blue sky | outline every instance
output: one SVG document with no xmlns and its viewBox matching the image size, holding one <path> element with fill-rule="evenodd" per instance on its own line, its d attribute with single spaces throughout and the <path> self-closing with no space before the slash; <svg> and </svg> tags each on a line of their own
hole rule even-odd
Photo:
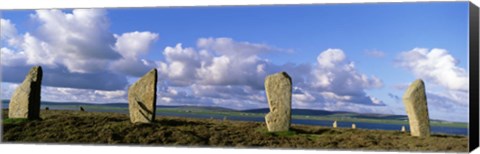
<svg viewBox="0 0 480 154">
<path fill-rule="evenodd" d="M 152 67 L 159 70 L 158 105 L 207 105 L 242 109 L 268 107 L 263 89 L 263 81 L 266 75 L 286 70 L 293 78 L 294 86 L 293 107 L 349 111 L 367 113 L 406 114 L 401 99 L 407 85 L 419 77 L 425 80 L 431 118 L 468 122 L 468 2 L 451 2 L 446 3 L 399 3 L 260 6 L 198 7 L 152 8 L 89 10 L 42 10 L 2 11 L 2 99 L 8 99 L 16 86 L 22 80 L 25 73 L 32 65 L 43 65 L 45 72 L 42 99 L 52 101 L 93 102 L 97 103 L 126 102 L 126 88 Z"/>
</svg>

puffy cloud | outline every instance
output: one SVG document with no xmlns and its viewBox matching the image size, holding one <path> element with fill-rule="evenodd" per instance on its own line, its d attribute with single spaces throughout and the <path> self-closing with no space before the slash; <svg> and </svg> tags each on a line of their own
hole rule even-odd
<svg viewBox="0 0 480 154">
<path fill-rule="evenodd" d="M 0 35 L 2 39 L 7 39 L 16 37 L 17 33 L 17 32 L 16 28 L 14 24 L 10 22 L 10 20 L 1 18 L 3 19 L 0 19 L 0 25 L 1 31 L 2 33 Z"/>
<path fill-rule="evenodd" d="M 27 32 L 20 37 L 18 49 L 15 53 L 24 55 L 28 65 L 40 65 L 52 67 L 56 67 L 59 65 L 67 66 L 69 72 L 83 73 L 100 72 L 101 68 L 107 65 L 107 60 L 117 59 L 121 56 L 110 47 L 114 39 L 113 35 L 108 32 L 108 22 L 105 17 L 105 12 L 101 10 L 78 10 L 73 10 L 72 13 L 65 13 L 59 10 L 38 10 L 31 16 L 39 30 L 35 32 Z M 16 29 L 12 23 L 4 25 L 10 25 L 8 29 Z M 9 32 L 5 37 L 14 37 Z"/>
<path fill-rule="evenodd" d="M 449 54 L 447 50 L 443 49 L 436 48 L 429 50 L 425 48 L 415 48 L 409 51 L 402 52 L 396 60 L 396 64 L 407 69 L 412 71 L 415 76 L 442 86 L 448 89 L 453 90 L 468 91 L 469 84 L 468 73 L 465 69 L 457 66 L 458 62 L 453 56 Z"/>
<path fill-rule="evenodd" d="M 312 73 L 311 86 L 311 90 L 320 92 L 319 96 L 327 100 L 342 102 L 348 102 L 369 105 L 384 105 L 384 103 L 376 98 L 367 95 L 365 91 L 367 89 L 379 88 L 383 87 L 383 82 L 378 78 L 374 76 L 368 77 L 367 75 L 357 72 L 354 62 L 347 61 L 346 56 L 342 50 L 338 49 L 327 49 L 319 54 L 316 65 L 311 72 Z"/>
<path fill-rule="evenodd" d="M 44 72 L 45 98 L 61 101 L 82 101 L 90 102 L 125 101 L 127 77 L 137 77 L 142 75 L 151 68 L 158 67 L 159 77 L 158 104 L 197 105 L 223 106 L 242 109 L 246 108 L 267 107 L 264 89 L 264 80 L 267 75 L 282 71 L 288 72 L 292 78 L 295 89 L 293 97 L 294 107 L 325 109 L 339 109 L 338 104 L 355 104 L 355 108 L 347 108 L 353 110 L 372 110 L 370 105 L 384 105 L 381 100 L 367 95 L 365 90 L 382 87 L 382 81 L 374 76 L 368 76 L 357 71 L 353 62 L 347 61 L 347 56 L 341 49 L 331 49 L 321 52 L 314 63 L 296 64 L 290 63 L 278 65 L 261 56 L 268 54 L 286 51 L 265 44 L 237 41 L 231 38 L 199 38 L 196 43 L 196 47 L 183 47 L 181 43 L 166 47 L 163 51 L 164 60 L 153 61 L 143 57 L 158 38 L 158 34 L 146 31 L 142 32 L 137 31 L 120 34 L 113 34 L 109 32 L 109 22 L 104 10 L 73 10 L 70 14 L 59 10 L 44 10 L 36 11 L 32 16 L 38 27 L 36 32 L 30 32 L 20 35 L 14 34 L 20 38 L 17 46 L 5 47 L 1 49 L 2 55 L 3 79 L 7 82 L 19 82 L 33 65 L 44 65 Z M 8 26 L 15 28 L 14 24 L 9 22 Z"/>
<path fill-rule="evenodd" d="M 197 70 L 197 74 L 202 84 L 223 85 L 247 85 L 259 89 L 263 89 L 263 81 L 267 74 L 271 73 L 273 72 L 267 72 L 266 68 L 268 64 L 266 60 L 259 58 L 259 54 L 278 50 L 263 44 L 258 44 L 247 42 L 237 42 L 229 38 L 200 38 L 197 43 L 198 47 L 208 51 L 209 50 L 215 51 L 210 55 L 205 50 L 202 55 L 205 57 L 210 57 L 209 59 L 201 62 L 201 67 Z"/>
<path fill-rule="evenodd" d="M 339 63 L 343 62 L 346 58 L 346 57 L 343 51 L 339 49 L 326 49 L 328 50 L 324 51 L 317 56 L 317 61 L 320 67 L 325 68 L 334 68 L 337 63 Z"/>
<path fill-rule="evenodd" d="M 1 39 L 6 41 L 9 45 L 14 46 L 18 44 L 19 38 L 15 24 L 11 23 L 11 21 L 10 20 L 1 18 L 0 21 L 0 37 Z"/>
<path fill-rule="evenodd" d="M 186 88 L 189 93 L 183 97 L 177 97 L 178 95 L 182 96 L 182 92 L 175 95 L 168 93 L 163 93 L 168 95 L 162 97 L 159 101 L 174 102 L 183 102 L 189 104 L 196 100 L 200 100 L 206 104 L 243 107 L 251 107 L 263 104 L 265 96 L 261 95 L 263 88 L 263 82 L 266 75 L 273 72 L 268 70 L 271 64 L 267 63 L 267 61 L 258 57 L 258 53 L 267 52 L 274 49 L 265 45 L 246 42 L 237 42 L 229 38 L 200 38 L 197 42 L 197 48 L 184 48 L 180 43 L 173 47 L 166 47 L 163 53 L 165 57 L 165 61 L 158 61 L 159 79 L 167 83 L 167 87 L 175 87 Z M 189 102 L 190 98 L 193 101 Z"/>
<path fill-rule="evenodd" d="M 468 106 L 469 100 L 469 76 L 467 71 L 463 68 L 457 66 L 458 62 L 447 50 L 436 48 L 429 50 L 425 48 L 414 48 L 412 50 L 400 53 L 396 60 L 396 64 L 411 71 L 416 78 L 422 78 L 426 83 L 427 97 L 429 104 L 436 104 L 432 106 L 439 108 L 437 110 L 448 111 L 454 104 L 458 107 L 462 107 Z M 436 87 L 442 87 L 440 88 L 434 88 Z"/>
<path fill-rule="evenodd" d="M 77 9 L 72 11 L 72 13 L 66 13 L 60 10 L 38 10 L 31 17 L 39 23 L 37 39 L 42 40 L 41 47 L 47 50 L 33 50 L 32 52 L 44 51 L 48 53 L 34 57 L 30 57 L 33 65 L 35 65 L 47 58 L 54 58 L 60 63 L 66 66 L 70 72 L 83 73 L 100 72 L 108 65 L 108 61 L 118 59 L 122 56 L 112 49 L 111 45 L 115 43 L 115 38 L 109 31 L 109 23 L 106 15 L 106 11 L 98 9 Z"/>
<path fill-rule="evenodd" d="M 264 45 L 245 42 L 236 42 L 229 38 L 220 38 L 216 39 L 210 38 L 200 38 L 198 41 L 199 50 L 192 48 L 183 48 L 181 44 L 178 44 L 174 47 L 166 47 L 163 53 L 166 60 L 165 62 L 159 62 L 159 70 L 175 86 L 183 86 L 190 85 L 194 83 L 198 83 L 206 85 L 246 85 L 260 89 L 263 85 L 263 80 L 267 73 L 265 69 L 267 62 L 257 56 L 257 53 L 262 52 L 266 52 L 271 49 Z"/>
<path fill-rule="evenodd" d="M 196 74 L 196 70 L 201 66 L 200 55 L 195 49 L 191 48 L 182 48 L 182 44 L 178 44 L 174 47 L 165 47 L 163 54 L 166 60 L 165 62 L 158 62 L 159 68 L 158 67 L 159 73 L 159 79 L 168 79 L 171 83 L 171 85 L 176 86 L 186 86 L 194 83 L 197 78 Z M 209 58 L 204 58 L 207 59 Z"/>
<path fill-rule="evenodd" d="M 7 19 L 2 19 L 2 28 L 7 27 L 8 34 L 2 34 L 2 41 L 16 36 L 19 38 L 16 46 L 9 46 L 1 48 L 1 57 L 3 70 L 2 77 L 6 82 L 20 82 L 31 67 L 35 65 L 41 65 L 44 70 L 44 79 L 43 84 L 48 86 L 104 90 L 120 90 L 125 88 L 128 84 L 126 75 L 137 77 L 142 75 L 150 69 L 156 67 L 155 62 L 147 59 L 142 59 L 141 56 L 147 53 L 152 43 L 158 38 L 158 34 L 149 32 L 130 32 L 119 35 L 113 34 L 109 31 L 109 23 L 105 10 L 93 9 L 78 9 L 68 13 L 58 10 L 39 10 L 30 16 L 32 17 L 36 31 L 18 35 L 14 24 Z"/>
<path fill-rule="evenodd" d="M 142 32 L 135 31 L 135 32 L 124 33 L 120 35 L 115 34 L 116 41 L 114 49 L 121 54 L 123 58 L 115 61 L 111 64 L 110 69 L 116 72 L 132 76 L 139 77 L 143 75 L 151 69 L 157 67 L 154 61 L 139 58 L 143 55 L 147 54 L 150 48 L 151 44 L 158 39 L 158 34 L 146 31 Z"/>
<path fill-rule="evenodd" d="M 114 36 L 117 40 L 115 44 L 115 48 L 124 58 L 129 59 L 135 59 L 142 55 L 146 54 L 149 50 L 149 46 L 156 40 L 158 39 L 158 34 L 149 32 L 148 31 L 144 32 L 140 32 L 136 31 L 134 32 L 124 33 L 120 35 L 115 34 Z"/>
<path fill-rule="evenodd" d="M 188 98 L 192 101 L 198 100 L 207 101 L 216 105 L 244 107 L 267 107 L 264 89 L 264 80 L 267 75 L 282 71 L 288 72 L 292 78 L 294 86 L 293 99 L 294 107 L 324 109 L 322 104 L 349 103 L 356 103 L 360 106 L 365 105 L 363 108 L 369 108 L 366 106 L 384 106 L 384 102 L 375 97 L 368 96 L 364 90 L 368 89 L 379 88 L 383 86 L 382 81 L 375 76 L 371 77 L 357 72 L 353 62 L 348 62 L 344 53 L 339 49 L 329 49 L 320 53 L 314 66 L 310 64 L 295 64 L 289 63 L 281 65 L 272 64 L 268 59 L 261 59 L 259 54 L 272 52 L 274 48 L 265 45 L 246 42 L 237 42 L 229 38 L 200 38 L 197 43 L 197 48 L 184 48 L 180 43 L 173 47 L 166 47 L 164 51 L 165 61 L 158 61 L 159 78 L 166 83 L 165 87 L 182 87 L 185 93 L 165 93 L 159 101 L 192 103 L 184 99 Z M 322 83 L 323 78 L 327 81 Z M 358 110 L 363 109 L 359 106 Z"/>
<path fill-rule="evenodd" d="M 26 33 L 23 37 L 23 44 L 22 42 L 23 53 L 25 53 L 26 59 L 26 63 L 30 65 L 40 65 L 53 67 L 57 67 L 56 61 L 55 60 L 60 58 L 56 57 L 56 56 L 55 52 L 51 50 L 53 48 L 47 43 L 42 41 L 31 35 L 29 34 L 31 33 Z"/>
<path fill-rule="evenodd" d="M 16 53 L 16 52 L 8 48 L 4 47 L 0 49 L 0 55 L 1 53 L 0 59 L 1 57 L 1 62 L 2 66 L 14 66 L 25 65 L 26 63 L 25 53 L 23 52 Z"/>
</svg>

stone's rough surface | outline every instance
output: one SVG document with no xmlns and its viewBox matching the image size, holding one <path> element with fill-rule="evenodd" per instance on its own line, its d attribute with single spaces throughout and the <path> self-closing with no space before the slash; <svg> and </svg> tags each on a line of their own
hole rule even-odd
<svg viewBox="0 0 480 154">
<path fill-rule="evenodd" d="M 352 125 L 352 129 L 356 129 L 356 124 L 353 123 Z"/>
<path fill-rule="evenodd" d="M 12 96 L 9 105 L 9 111 L 8 118 L 17 118 L 40 119 L 40 110 L 41 88 L 42 74 L 43 74 L 41 66 L 32 67 L 22 83 L 15 91 Z"/>
<path fill-rule="evenodd" d="M 333 124 L 333 128 L 337 128 L 337 121 L 334 121 Z"/>
<path fill-rule="evenodd" d="M 427 105 L 427 100 L 426 96 L 424 83 L 422 80 L 418 79 L 411 84 L 403 96 L 403 102 L 405 106 L 409 121 L 411 135 L 414 136 L 425 137 L 430 136 L 430 126 L 428 110 Z"/>
<path fill-rule="evenodd" d="M 269 133 L 270 132 L 288 131 L 291 123 L 291 109 L 292 87 L 292 82 L 290 76 L 285 72 L 281 72 L 271 75 L 267 76 L 265 82 L 265 89 L 270 110 L 270 111 L 265 117 L 266 122 Z"/>
<path fill-rule="evenodd" d="M 130 87 L 128 91 L 129 112 L 130 116 L 130 121 L 133 123 L 148 123 L 152 122 L 155 118 L 156 102 L 156 96 L 157 74 L 157 69 L 153 69 L 147 73 Z"/>
</svg>

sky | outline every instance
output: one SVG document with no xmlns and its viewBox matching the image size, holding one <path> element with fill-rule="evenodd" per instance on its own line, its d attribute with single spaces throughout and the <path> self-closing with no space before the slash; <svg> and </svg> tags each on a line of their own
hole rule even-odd
<svg viewBox="0 0 480 154">
<path fill-rule="evenodd" d="M 468 122 L 468 95 L 469 91 L 468 68 L 468 2 L 431 2 L 427 3 L 388 3 L 256 6 L 130 8 L 43 10 L 10 10 L 1 12 L 1 99 L 8 99 L 32 66 L 41 65 L 43 69 L 42 101 L 102 103 L 127 103 L 127 88 L 154 67 L 158 70 L 157 105 L 219 106 L 236 109 L 268 108 L 264 89 L 264 80 L 267 75 L 285 71 L 292 77 L 293 87 L 292 108 L 300 108 L 369 113 L 407 115 L 401 99 L 408 85 L 416 79 L 423 79 L 425 83 L 430 118 L 452 121 Z"/>
</svg>

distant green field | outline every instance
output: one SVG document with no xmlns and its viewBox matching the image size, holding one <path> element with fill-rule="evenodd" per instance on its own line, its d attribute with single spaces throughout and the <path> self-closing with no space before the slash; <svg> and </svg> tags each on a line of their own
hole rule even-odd
<svg viewBox="0 0 480 154">
<path fill-rule="evenodd" d="M 296 115 L 292 115 L 292 119 L 302 119 L 330 121 L 349 122 L 379 123 L 388 124 L 393 124 L 408 125 L 408 121 L 403 120 L 391 119 L 378 119 L 358 118 L 354 117 L 354 114 L 343 113 L 341 114 L 337 114 L 322 116 L 314 116 Z M 232 116 L 245 117 L 263 117 L 266 115 L 262 113 L 252 113 L 236 111 L 218 111 L 209 109 L 197 108 L 193 107 L 171 108 L 161 108 L 157 107 L 156 113 L 175 113 L 188 114 L 195 115 L 193 114 L 210 115 Z M 81 106 L 87 110 L 102 112 L 109 112 L 128 113 L 128 108 L 124 107 L 109 106 L 93 105 L 83 105 Z M 431 121 L 432 126 L 454 127 L 461 128 L 468 128 L 468 123 L 451 122 L 447 122 Z M 78 109 L 80 105 L 59 105 L 58 107 L 68 109 Z"/>
<path fill-rule="evenodd" d="M 318 116 L 293 115 L 292 114 L 292 118 L 297 119 L 323 120 L 333 121 L 335 120 L 341 122 L 358 122 L 373 123 L 396 124 L 400 124 L 407 125 L 408 121 L 389 119 L 372 119 L 358 118 L 350 117 L 353 115 L 347 114 L 334 114 L 336 115 Z M 241 116 L 260 117 L 264 117 L 266 114 L 256 113 L 235 112 L 221 111 L 198 110 L 190 110 L 190 113 L 201 114 L 210 114 L 229 116 Z M 464 128 L 468 128 L 468 123 L 448 122 L 450 123 L 433 121 L 430 124 L 433 126 L 455 127 Z M 157 107 L 157 112 L 180 112 L 185 113 L 185 110 L 173 108 L 169 109 L 158 109 Z"/>
</svg>

